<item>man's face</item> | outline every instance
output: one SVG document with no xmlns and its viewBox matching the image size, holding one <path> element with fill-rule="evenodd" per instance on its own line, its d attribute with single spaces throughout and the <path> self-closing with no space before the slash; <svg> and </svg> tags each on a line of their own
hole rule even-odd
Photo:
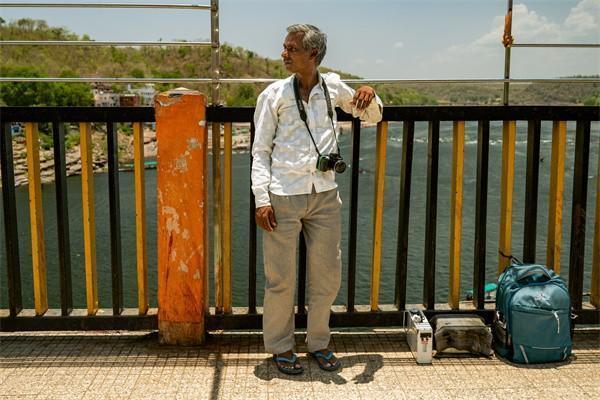
<svg viewBox="0 0 600 400">
<path fill-rule="evenodd" d="M 316 54 L 318 50 L 314 49 L 311 51 L 305 50 L 302 45 L 302 40 L 304 33 L 300 32 L 295 32 L 287 35 L 283 44 L 283 50 L 281 54 L 286 69 L 290 72 L 294 73 L 311 69 L 316 68 Z"/>
</svg>

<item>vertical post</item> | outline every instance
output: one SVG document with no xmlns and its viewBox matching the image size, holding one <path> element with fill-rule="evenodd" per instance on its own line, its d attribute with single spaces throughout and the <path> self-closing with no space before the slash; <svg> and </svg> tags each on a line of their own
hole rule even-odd
<svg viewBox="0 0 600 400">
<path fill-rule="evenodd" d="M 560 260 L 562 233 L 562 218 L 565 163 L 566 141 L 566 121 L 554 121 L 553 125 L 552 136 L 551 174 L 549 195 L 547 252 L 546 265 L 559 275 L 560 272 Z"/>
<path fill-rule="evenodd" d="M 19 241 L 18 237 L 14 174 L 12 136 L 11 127 L 10 123 L 1 122 L 0 156 L 2 189 L 5 244 L 7 255 L 7 273 L 9 304 L 9 312 L 12 317 L 16 316 L 22 309 L 21 279 L 19 253 Z"/>
<path fill-rule="evenodd" d="M 155 102 L 158 148 L 157 198 L 158 224 L 158 306 L 159 341 L 164 344 L 193 345 L 204 343 L 205 290 L 207 249 L 205 243 L 207 212 L 204 195 L 207 189 L 204 177 L 206 173 L 206 120 L 205 97 L 196 91 L 186 90 L 174 90 L 157 95 Z"/>
<path fill-rule="evenodd" d="M 400 191 L 398 229 L 397 257 L 396 270 L 395 297 L 395 304 L 398 310 L 404 310 L 406 305 L 407 260 L 408 250 L 410 197 L 414 135 L 415 121 L 403 121 L 403 130 Z"/>
<path fill-rule="evenodd" d="M 464 154 L 464 145 L 465 121 L 455 121 L 453 125 L 452 175 L 451 188 L 451 197 L 450 201 L 451 207 L 450 246 L 449 275 L 449 295 L 448 304 L 454 309 L 458 309 L 460 298 L 460 274 L 461 266 L 460 262 L 461 246 L 462 218 L 463 186 Z"/>
<path fill-rule="evenodd" d="M 539 178 L 540 148 L 541 124 L 541 120 L 529 120 L 528 125 L 527 156 L 525 203 L 524 232 L 523 249 L 523 261 L 526 263 L 534 263 L 536 250 L 537 210 Z"/>
<path fill-rule="evenodd" d="M 578 310 L 582 308 L 583 285 L 584 275 L 585 237 L 587 202 L 587 191 L 589 164 L 590 136 L 591 125 L 589 121 L 577 121 L 576 132 L 575 154 L 573 184 L 572 211 L 571 236 L 569 266 L 569 291 L 571 298 L 571 304 L 574 309 Z"/>
<path fill-rule="evenodd" d="M 222 250 L 223 246 L 221 234 L 223 218 L 222 211 L 222 196 L 221 173 L 221 146 L 220 123 L 212 123 L 212 167 L 213 189 L 213 260 L 214 264 L 215 300 L 215 312 L 219 313 L 223 312 L 223 279 Z"/>
<path fill-rule="evenodd" d="M 375 191 L 373 209 L 373 244 L 372 257 L 371 280 L 371 294 L 370 299 L 371 311 L 377 311 L 378 309 L 381 269 L 382 236 L 383 222 L 384 198 L 385 169 L 386 163 L 386 154 L 388 121 L 381 121 L 377 127 L 375 169 Z"/>
<path fill-rule="evenodd" d="M 70 251 L 69 225 L 68 210 L 68 202 L 66 176 L 65 141 L 65 135 L 64 124 L 57 121 L 52 123 L 53 135 L 53 140 L 55 176 L 55 183 L 58 237 L 61 298 L 61 311 L 62 315 L 68 315 L 72 308 L 71 262 Z"/>
<path fill-rule="evenodd" d="M 249 211 L 250 215 L 249 240 L 249 249 L 248 253 L 249 257 L 249 268 L 248 272 L 249 276 L 248 297 L 248 314 L 256 314 L 256 296 L 257 268 L 257 229 L 255 215 L 255 199 L 252 191 L 250 188 L 250 207 Z M 250 143 L 252 148 L 255 135 L 255 127 L 253 122 L 250 123 Z"/>
<path fill-rule="evenodd" d="M 591 286 L 591 296 L 590 301 L 596 308 L 600 308 L 600 151 L 598 151 L 597 173 L 596 177 L 595 218 L 594 231 L 592 261 Z"/>
<path fill-rule="evenodd" d="M 120 315 L 123 308 L 122 266 L 121 237 L 120 214 L 120 195 L 118 161 L 118 132 L 116 123 L 110 122 L 107 125 L 108 168 L 109 192 L 110 228 L 111 273 L 112 287 L 112 303 L 113 315 Z"/>
<path fill-rule="evenodd" d="M 505 25 L 504 32 L 503 43 L 505 47 L 505 55 L 504 78 L 506 80 L 510 79 L 511 48 L 512 42 L 512 16 L 513 0 L 508 0 L 508 8 L 507 13 L 505 17 Z M 504 82 L 503 104 L 508 106 L 509 102 L 509 81 Z"/>
<path fill-rule="evenodd" d="M 220 50 L 219 27 L 219 0 L 211 0 L 211 66 L 213 83 L 212 81 L 212 104 L 216 106 L 220 104 Z"/>
<path fill-rule="evenodd" d="M 222 200 L 221 176 L 220 125 L 219 123 L 212 123 L 212 148 L 213 202 L 213 227 L 214 231 L 213 244 L 213 253 L 215 289 L 215 310 L 217 314 L 223 311 L 223 275 L 222 254 L 223 246 L 221 234 L 223 217 L 221 204 Z M 220 48 L 219 35 L 219 0 L 211 0 L 211 67 L 212 77 L 211 94 L 213 107 L 219 105 L 220 101 L 220 56 L 219 52 Z"/>
<path fill-rule="evenodd" d="M 433 309 L 435 304 L 435 282 L 436 242 L 437 208 L 438 178 L 439 152 L 439 136 L 440 120 L 429 121 L 427 184 L 426 219 L 424 266 L 423 303 L 427 309 Z"/>
<path fill-rule="evenodd" d="M 303 233 L 301 230 L 299 237 L 299 258 L 298 279 L 297 302 L 297 314 L 306 314 L 306 290 L 307 264 L 306 256 L 307 251 L 305 238 Z"/>
<path fill-rule="evenodd" d="M 484 296 L 486 256 L 487 206 L 488 182 L 489 148 L 489 144 L 490 124 L 488 120 L 479 121 L 478 136 L 477 165 L 476 202 L 475 229 L 474 275 L 473 276 L 473 302 L 477 309 L 484 309 Z"/>
<path fill-rule="evenodd" d="M 147 264 L 146 237 L 145 186 L 145 179 L 144 174 L 145 170 L 144 149 L 144 138 L 142 125 L 139 121 L 133 124 L 134 148 L 134 164 L 136 227 L 136 254 L 138 301 L 138 311 L 140 315 L 145 315 L 148 310 L 148 305 Z"/>
<path fill-rule="evenodd" d="M 355 309 L 355 294 L 356 260 L 357 223 L 358 203 L 358 187 L 359 179 L 358 179 L 360 155 L 360 146 L 361 124 L 359 119 L 355 118 L 352 122 L 352 142 L 351 187 L 350 212 L 348 250 L 348 277 L 347 300 L 347 311 L 352 313 Z"/>
<path fill-rule="evenodd" d="M 222 240 L 223 244 L 222 257 L 223 279 L 223 307 L 225 313 L 232 313 L 232 279 L 231 240 L 232 224 L 231 220 L 232 202 L 232 122 L 224 123 L 224 152 L 223 205 L 223 235 Z"/>
<path fill-rule="evenodd" d="M 26 123 L 25 129 L 26 135 L 28 176 L 29 204 L 30 218 L 33 279 L 35 311 L 38 316 L 44 314 L 48 309 L 45 250 L 42 201 L 41 181 L 40 176 L 39 141 L 38 128 L 36 123 Z"/>
<path fill-rule="evenodd" d="M 82 169 L 82 209 L 85 261 L 86 293 L 87 315 L 95 315 L 98 310 L 98 292 L 97 279 L 96 256 L 94 194 L 93 163 L 91 128 L 90 123 L 80 123 L 80 150 Z"/>
<path fill-rule="evenodd" d="M 506 267 L 510 264 L 510 258 L 506 256 L 511 255 L 512 215 L 512 211 L 514 180 L 515 140 L 516 142 L 516 121 L 503 121 L 502 161 L 501 192 L 499 245 L 498 266 L 498 274 L 502 273 Z"/>
</svg>

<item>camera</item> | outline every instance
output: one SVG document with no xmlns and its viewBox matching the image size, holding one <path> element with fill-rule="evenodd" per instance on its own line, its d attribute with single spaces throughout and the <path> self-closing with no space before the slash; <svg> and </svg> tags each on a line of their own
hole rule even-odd
<svg viewBox="0 0 600 400">
<path fill-rule="evenodd" d="M 317 169 L 322 172 L 326 172 L 330 170 L 333 170 L 338 173 L 343 173 L 346 169 L 346 164 L 340 154 L 336 153 L 331 153 L 328 155 L 320 155 L 317 160 Z"/>
</svg>

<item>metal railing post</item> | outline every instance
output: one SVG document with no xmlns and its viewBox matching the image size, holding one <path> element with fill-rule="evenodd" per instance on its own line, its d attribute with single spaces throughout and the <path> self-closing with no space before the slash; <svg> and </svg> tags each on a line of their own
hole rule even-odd
<svg viewBox="0 0 600 400">
<path fill-rule="evenodd" d="M 512 0 L 508 0 L 508 8 L 507 13 L 505 19 L 505 27 L 504 32 L 503 43 L 505 47 L 505 56 L 504 75 L 504 79 L 510 79 L 511 46 L 512 44 L 512 14 L 513 2 Z M 504 106 L 509 104 L 509 95 L 510 81 L 504 82 L 503 102 Z"/>
<path fill-rule="evenodd" d="M 221 125 L 218 123 L 212 123 L 212 158 L 213 198 L 213 224 L 214 234 L 213 251 L 215 291 L 215 310 L 218 314 L 223 311 L 223 283 L 224 279 L 223 272 L 223 243 L 222 232 L 223 218 L 221 172 Z M 220 72 L 219 47 L 219 21 L 218 17 L 219 7 L 218 0 L 211 0 L 211 72 L 212 76 L 211 93 L 212 104 L 217 107 L 220 102 L 220 91 L 219 76 Z"/>
<path fill-rule="evenodd" d="M 219 50 L 220 52 L 219 31 L 219 4 L 218 0 L 211 0 L 211 61 L 212 83 L 212 101 L 213 105 L 218 105 L 220 101 L 220 85 L 219 81 L 220 75 L 220 57 Z"/>
</svg>

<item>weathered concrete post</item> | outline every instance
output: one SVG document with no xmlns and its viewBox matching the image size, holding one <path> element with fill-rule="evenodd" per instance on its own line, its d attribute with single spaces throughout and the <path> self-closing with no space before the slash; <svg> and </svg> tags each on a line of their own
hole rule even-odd
<svg viewBox="0 0 600 400">
<path fill-rule="evenodd" d="M 158 228 L 158 318 L 160 343 L 178 345 L 196 345 L 204 342 L 204 315 L 206 303 L 206 270 L 207 260 L 206 237 L 207 212 L 205 204 L 207 187 L 205 180 L 207 143 L 205 98 L 200 92 L 184 89 L 177 89 L 159 94 L 155 100 L 155 108 L 158 150 L 157 194 Z"/>
</svg>

